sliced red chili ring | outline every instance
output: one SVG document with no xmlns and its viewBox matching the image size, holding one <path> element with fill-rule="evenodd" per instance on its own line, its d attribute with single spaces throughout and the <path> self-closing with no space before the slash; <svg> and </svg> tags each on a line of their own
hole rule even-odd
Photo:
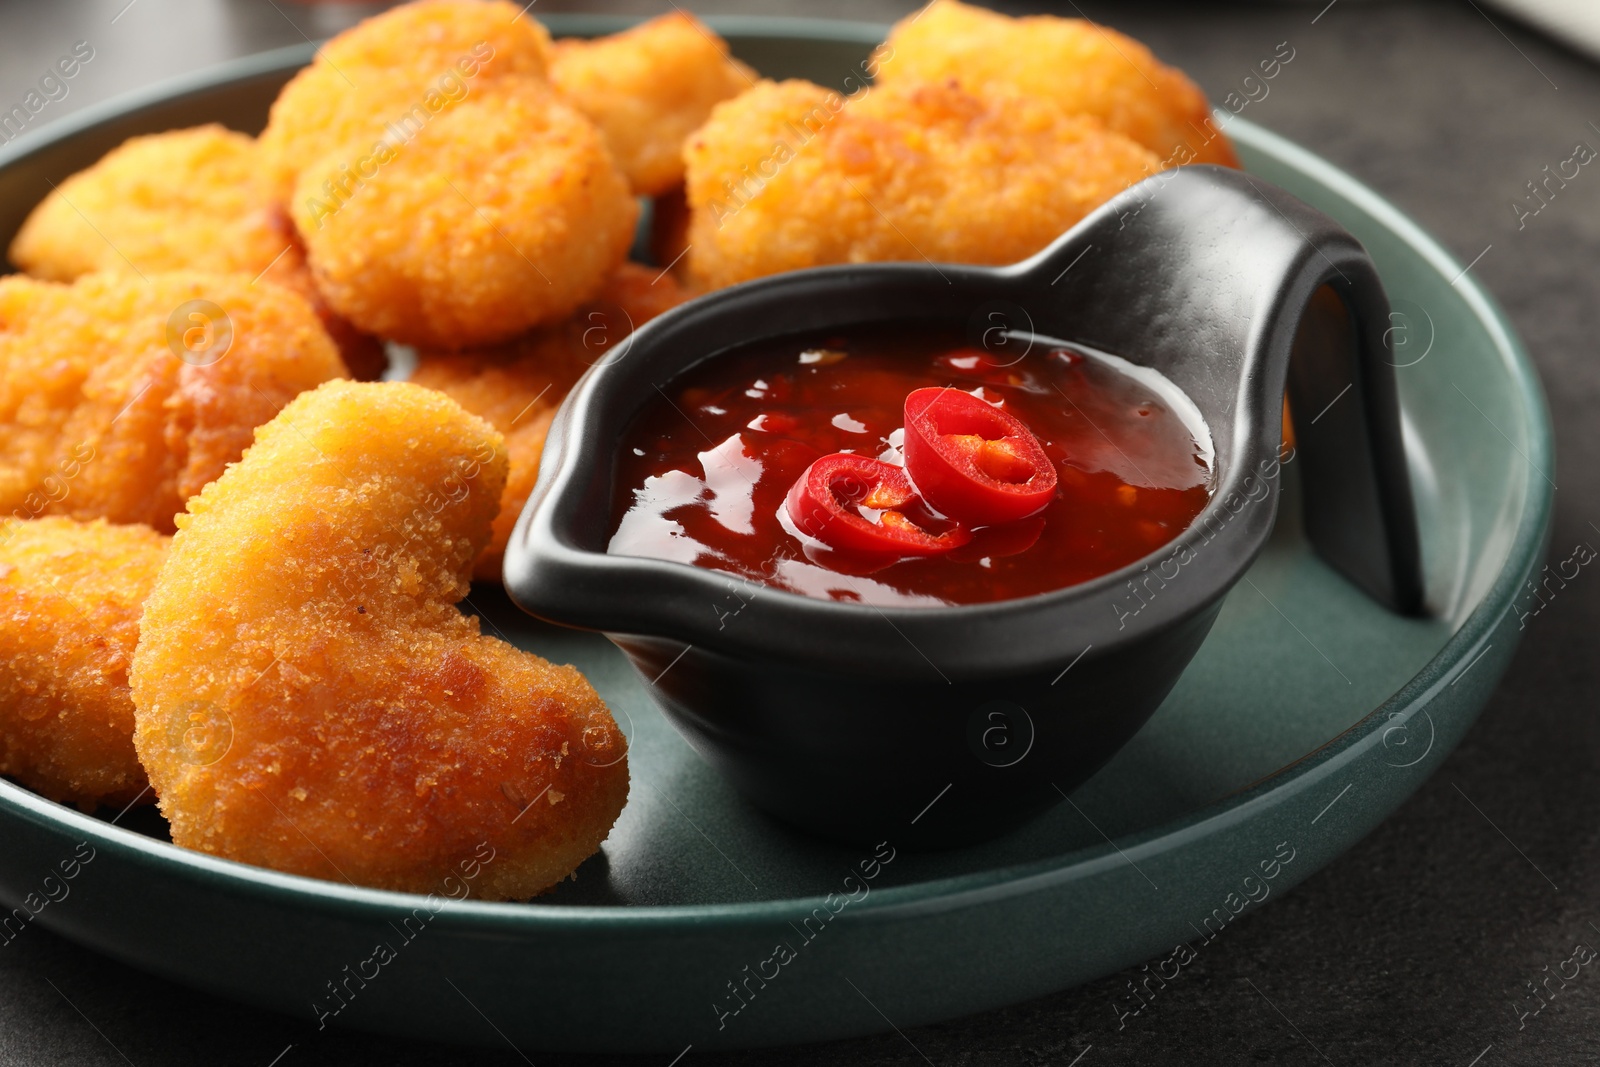
<svg viewBox="0 0 1600 1067">
<path fill-rule="evenodd" d="M 876 458 L 837 452 L 814 461 L 791 487 L 784 504 L 796 528 L 826 545 L 844 552 L 889 555 L 899 557 L 939 555 L 967 542 L 971 534 L 957 526 L 936 535 L 924 530 L 902 510 L 917 503 L 917 495 L 904 469 Z M 862 510 L 874 513 L 870 519 Z"/>
<path fill-rule="evenodd" d="M 953 388 L 928 387 L 912 391 L 905 400 L 905 436 L 903 448 L 906 469 L 918 492 L 935 509 L 964 524 L 979 526 L 1013 521 L 1037 513 L 1051 501 L 1058 485 L 1055 467 L 1032 432 L 1018 419 L 969 393 Z"/>
</svg>

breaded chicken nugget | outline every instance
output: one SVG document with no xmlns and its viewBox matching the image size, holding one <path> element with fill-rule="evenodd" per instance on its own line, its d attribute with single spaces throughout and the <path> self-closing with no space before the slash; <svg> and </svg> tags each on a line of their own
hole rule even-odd
<svg viewBox="0 0 1600 1067">
<path fill-rule="evenodd" d="M 33 276 L 66 282 L 93 271 L 157 273 L 184 270 L 245 273 L 253 278 L 279 257 L 288 244 L 273 224 L 270 201 L 259 181 L 260 160 L 254 139 L 216 124 L 129 139 L 90 167 L 69 177 L 36 206 L 10 245 L 10 260 Z"/>
<path fill-rule="evenodd" d="M 1129 37 L 1085 20 L 1045 15 L 1014 18 L 954 0 L 934 0 L 928 6 L 897 23 L 871 62 L 878 84 L 885 86 L 955 79 L 967 90 L 984 95 L 996 88 L 1055 101 L 1070 112 L 1088 114 L 1156 153 L 1169 167 L 1195 162 L 1239 166 L 1228 139 L 1216 128 L 1203 92 L 1180 71 L 1162 64 L 1146 46 Z"/>
<path fill-rule="evenodd" d="M 715 109 L 710 121 L 686 142 L 687 193 L 692 212 L 688 258 L 693 278 L 713 288 L 776 272 L 833 263 L 920 259 L 991 264 L 1009 263 L 1035 253 L 1099 204 L 1162 167 L 1155 154 L 1084 116 L 1070 116 L 1048 101 L 994 93 L 978 98 L 949 83 L 896 85 L 864 91 L 849 100 L 807 81 L 766 82 Z"/>
<path fill-rule="evenodd" d="M 186 499 L 218 476 L 249 444 L 253 431 L 302 390 L 347 373 L 336 350 L 305 301 L 281 287 L 252 285 L 244 275 L 162 274 L 149 276 L 89 274 L 68 286 L 14 275 L 0 279 L 0 514 L 24 519 L 46 514 L 145 524 L 169 532 Z"/>
<path fill-rule="evenodd" d="M 261 159 L 256 140 L 214 124 L 130 139 L 89 168 L 70 177 L 34 208 L 10 247 L 10 260 L 33 276 L 66 283 L 92 271 L 146 275 L 174 271 L 245 274 L 258 283 L 280 284 L 297 292 L 313 306 L 354 374 L 364 378 L 378 377 L 386 363 L 380 343 L 358 331 L 328 309 L 312 283 L 297 235 L 261 177 Z"/>
<path fill-rule="evenodd" d="M 583 675 L 479 633 L 479 619 L 458 612 L 473 560 L 487 541 L 508 468 L 500 434 L 442 394 L 413 384 L 332 382 L 298 399 L 261 430 L 246 457 L 192 501 L 144 615 L 132 676 L 138 749 L 179 845 L 297 874 L 403 891 L 435 891 L 468 860 L 485 861 L 470 890 L 484 899 L 524 899 L 556 883 L 599 847 L 625 802 L 628 787 L 624 735 Z M 195 749 L 184 736 L 201 725 L 230 739 Z"/>
<path fill-rule="evenodd" d="M 334 309 L 365 330 L 403 343 L 452 348 L 499 342 L 537 325 L 562 319 L 593 294 L 627 254 L 639 209 L 596 128 L 542 82 L 526 79 L 479 92 L 422 128 L 408 143 L 384 150 L 370 176 L 338 188 L 331 200 L 323 183 L 337 179 L 337 153 L 304 172 L 293 203 L 294 221 L 305 240 L 316 284 Z"/>
<path fill-rule="evenodd" d="M 680 11 L 656 18 L 617 34 L 593 40 L 566 39 L 557 42 L 549 76 L 553 84 L 599 126 L 636 194 L 653 197 L 669 190 L 683 180 L 682 142 L 703 123 L 716 103 L 734 96 L 757 81 L 753 71 L 729 56 L 726 43 L 690 14 Z"/>
<path fill-rule="evenodd" d="M 0 662 L 0 771 L 45 797 L 90 811 L 101 805 L 128 806 L 147 792 L 147 780 L 133 747 L 134 711 L 128 680 L 142 608 L 167 552 L 168 539 L 147 527 L 84 523 L 55 517 L 0 523 Z"/>
<path fill-rule="evenodd" d="M 458 352 L 421 350 L 410 381 L 446 393 L 471 412 L 485 419 L 504 435 L 509 459 L 509 473 L 499 513 L 493 521 L 491 541 L 476 561 L 475 578 L 499 582 L 508 538 L 535 484 L 545 438 L 552 416 L 572 385 L 588 367 L 601 361 L 630 332 L 650 319 L 689 298 L 691 294 L 670 275 L 627 262 L 613 274 L 599 294 L 566 322 L 537 330 L 502 346 Z"/>
<path fill-rule="evenodd" d="M 471 95 L 501 80 L 545 79 L 550 51 L 549 35 L 537 21 L 506 0 L 420 0 L 369 18 L 329 41 L 278 95 L 261 139 L 269 179 L 278 198 L 287 200 L 303 168 L 339 152 L 353 170 L 379 139 L 396 145 Z"/>
</svg>

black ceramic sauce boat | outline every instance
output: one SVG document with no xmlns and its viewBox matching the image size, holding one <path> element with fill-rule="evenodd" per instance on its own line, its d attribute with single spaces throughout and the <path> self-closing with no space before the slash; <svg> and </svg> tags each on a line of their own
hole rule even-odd
<svg viewBox="0 0 1600 1067">
<path fill-rule="evenodd" d="M 619 354 L 587 372 L 549 430 L 538 486 L 511 539 L 504 575 L 512 599 L 536 617 L 609 633 L 688 742 L 757 805 L 789 822 L 835 838 L 938 848 L 1005 832 L 1083 782 L 1138 730 L 1176 682 L 1211 627 L 1223 598 L 1264 546 L 1278 509 L 1282 395 L 1290 394 L 1309 537 L 1320 554 L 1351 581 L 1397 612 L 1422 610 L 1421 562 L 1386 339 L 1389 306 L 1372 264 L 1357 241 L 1325 215 L 1243 173 L 1209 166 L 1166 171 L 1126 191 L 1030 260 L 1004 268 L 902 263 L 817 268 L 755 281 L 692 301 L 643 326 Z M 682 563 L 608 555 L 616 454 L 630 421 L 664 384 L 697 362 L 755 340 L 906 318 L 957 325 L 1003 303 L 1041 335 L 1080 343 L 1157 369 L 1189 395 L 1210 427 L 1215 450 L 1213 499 L 1177 539 L 1132 566 L 1089 582 L 1031 597 L 949 608 L 884 608 L 806 598 Z"/>
</svg>

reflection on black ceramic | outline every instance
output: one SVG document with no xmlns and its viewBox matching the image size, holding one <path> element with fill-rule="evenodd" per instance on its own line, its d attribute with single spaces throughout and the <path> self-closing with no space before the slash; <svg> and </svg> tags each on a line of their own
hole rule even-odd
<svg viewBox="0 0 1600 1067">
<path fill-rule="evenodd" d="M 912 263 L 831 267 L 772 277 L 713 294 L 669 312 L 636 333 L 625 358 L 591 370 L 567 401 L 549 435 L 539 484 L 507 551 L 506 586 L 520 606 L 542 618 L 610 633 L 692 745 L 757 804 L 786 820 L 830 837 L 940 847 L 993 836 L 1015 826 L 1085 780 L 1146 721 L 1202 643 L 1224 596 L 1261 550 L 1276 515 L 1280 465 L 1280 404 L 1286 388 L 1295 413 L 1307 532 L 1317 551 L 1352 582 L 1398 612 L 1417 612 L 1422 602 L 1420 555 L 1385 336 L 1390 308 L 1365 250 L 1335 222 L 1291 196 L 1237 171 L 1199 166 L 1162 173 L 1127 191 L 1028 262 L 997 269 Z M 670 380 L 696 362 L 753 340 L 909 318 L 962 326 L 984 308 L 1021 308 L 1028 331 L 1123 355 L 1159 371 L 1191 397 L 1212 433 L 1216 492 L 1196 522 L 1169 545 L 1116 573 L 1044 595 L 952 608 L 873 607 L 808 599 L 681 563 L 606 555 L 618 442 L 632 417 Z M 1028 750 L 1014 761 L 972 741 L 972 717 L 998 700 L 1026 711 Z M 722 610 L 731 594 L 741 601 L 736 618 Z"/>
</svg>

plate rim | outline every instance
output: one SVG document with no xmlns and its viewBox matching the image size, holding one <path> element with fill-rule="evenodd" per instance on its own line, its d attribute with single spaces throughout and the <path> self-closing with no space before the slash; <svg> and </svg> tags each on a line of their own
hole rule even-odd
<svg viewBox="0 0 1600 1067">
<path fill-rule="evenodd" d="M 1347 765 L 1372 746 L 1394 716 L 1408 717 L 1475 664 L 1479 650 L 1513 605 L 1520 576 L 1543 550 L 1551 518 L 1554 492 L 1543 479 L 1527 478 L 1530 490 L 1502 566 L 1467 617 L 1433 657 L 1380 704 L 1343 731 L 1262 779 L 1171 820 L 1124 836 L 1121 843 L 1086 846 L 1057 856 L 881 889 L 851 909 L 855 922 L 950 910 L 1059 887 L 1135 858 L 1171 851 L 1243 819 L 1282 791 Z M 1442 244 L 1393 204 L 1347 172 L 1287 138 L 1219 109 L 1217 118 L 1238 142 L 1279 159 L 1367 213 L 1452 283 L 1486 333 L 1515 387 L 1516 406 L 1528 416 L 1527 464 L 1537 472 L 1550 469 L 1554 453 L 1553 428 L 1546 399 L 1531 358 L 1500 305 Z M 0 778 L 0 807 L 53 830 L 78 833 L 129 861 L 275 904 L 287 898 L 332 912 L 382 920 L 431 900 L 425 895 L 353 886 L 275 871 L 180 848 L 51 801 Z M 709 932 L 780 921 L 825 900 L 826 894 L 707 904 L 578 905 L 444 900 L 434 917 L 461 931 L 534 935 L 603 929 L 670 932 L 689 922 Z M 84 107 L 26 138 L 0 145 L 0 168 L 139 110 L 306 64 L 320 45 L 312 42 L 256 53 L 179 76 Z M 749 15 L 708 17 L 704 21 L 726 36 L 822 39 L 870 46 L 881 41 L 889 26 L 852 20 Z M 555 34 L 605 33 L 641 21 L 632 16 L 554 15 L 540 19 Z"/>
</svg>

